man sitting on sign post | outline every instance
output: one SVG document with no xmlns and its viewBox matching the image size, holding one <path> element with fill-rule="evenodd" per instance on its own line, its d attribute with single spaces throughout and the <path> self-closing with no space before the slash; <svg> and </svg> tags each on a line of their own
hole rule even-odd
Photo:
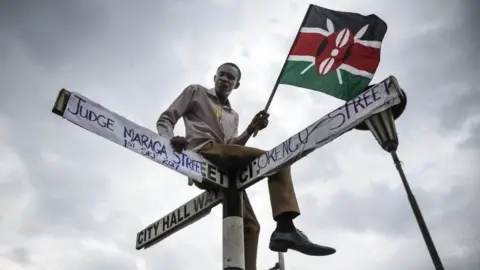
<svg viewBox="0 0 480 270">
<path fill-rule="evenodd" d="M 172 146 L 176 151 L 189 150 L 196 151 L 208 160 L 226 169 L 233 168 L 238 169 L 247 165 L 266 151 L 260 149 L 244 146 L 255 130 L 263 130 L 268 124 L 268 113 L 261 111 L 257 113 L 245 131 L 238 136 L 239 116 L 231 106 L 228 98 L 232 91 L 240 86 L 241 72 L 237 65 L 230 63 L 225 63 L 218 67 L 214 80 L 215 87 L 210 89 L 194 84 L 187 86 L 173 102 L 160 116 L 157 122 L 157 130 L 160 135 L 170 140 Z M 320 256 L 329 255 L 335 253 L 335 249 L 313 243 L 299 230 L 294 225 L 293 221 L 300 213 L 292 181 L 290 167 L 285 167 L 267 179 L 273 216 L 278 225 L 271 235 L 269 247 L 272 251 L 285 252 L 290 249 L 309 255 Z M 244 205 L 243 209 L 244 223 L 245 270 L 255 270 L 260 226 L 248 198 L 244 191 Z M 176 136 L 172 133 L 178 120 L 183 117 L 187 133 L 185 137 Z"/>
</svg>

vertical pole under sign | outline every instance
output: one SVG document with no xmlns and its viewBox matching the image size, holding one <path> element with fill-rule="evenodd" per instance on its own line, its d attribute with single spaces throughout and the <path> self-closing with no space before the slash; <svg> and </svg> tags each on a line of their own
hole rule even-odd
<svg viewBox="0 0 480 270">
<path fill-rule="evenodd" d="M 243 231 L 243 192 L 237 188 L 236 177 L 236 171 L 228 171 L 228 188 L 224 189 L 223 210 L 223 270 L 245 270 L 244 236 Z"/>
<path fill-rule="evenodd" d="M 279 265 L 279 270 L 285 270 L 284 254 L 281 252 L 278 253 Z"/>
</svg>

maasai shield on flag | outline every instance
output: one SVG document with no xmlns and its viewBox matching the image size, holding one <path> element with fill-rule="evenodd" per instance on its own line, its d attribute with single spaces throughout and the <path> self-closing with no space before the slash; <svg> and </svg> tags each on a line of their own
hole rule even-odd
<svg viewBox="0 0 480 270">
<path fill-rule="evenodd" d="M 381 19 L 375 15 L 366 16 L 355 13 L 334 11 L 314 5 L 310 5 L 294 42 L 292 48 L 279 78 L 279 83 L 296 86 L 322 92 L 343 100 L 350 100 L 366 90 L 380 62 L 380 56 L 381 44 L 387 30 L 387 24 Z"/>
</svg>

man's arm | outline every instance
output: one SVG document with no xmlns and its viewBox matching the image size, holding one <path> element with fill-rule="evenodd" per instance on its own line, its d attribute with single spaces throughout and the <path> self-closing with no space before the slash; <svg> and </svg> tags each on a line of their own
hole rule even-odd
<svg viewBox="0 0 480 270">
<path fill-rule="evenodd" d="M 175 136 L 173 131 L 175 126 L 179 119 L 185 115 L 189 108 L 190 102 L 194 93 L 196 89 L 195 85 L 191 85 L 186 87 L 182 92 L 172 103 L 159 117 L 156 123 L 157 130 L 159 135 L 167 139 L 170 139 Z"/>
<path fill-rule="evenodd" d="M 245 146 L 247 142 L 250 138 L 252 136 L 253 132 L 249 132 L 247 127 L 247 129 L 244 132 L 237 137 L 237 136 L 228 142 L 229 144 L 233 144 Z M 235 135 L 237 134 L 236 132 Z"/>
<path fill-rule="evenodd" d="M 245 146 L 248 140 L 249 140 L 253 133 L 253 131 L 250 131 L 249 133 L 249 128 L 247 128 L 239 137 L 238 134 L 239 118 L 237 114 L 235 120 L 235 125 L 236 127 L 234 133 L 233 139 L 232 139 L 226 143 L 229 144 L 233 144 Z"/>
<path fill-rule="evenodd" d="M 230 144 L 245 145 L 249 139 L 255 131 L 256 130 L 263 130 L 268 124 L 268 120 L 269 114 L 262 110 L 262 111 L 256 114 L 252 121 L 248 126 L 246 130 L 239 136 L 237 138 L 238 131 L 238 127 L 239 123 L 238 114 L 235 120 L 236 127 L 234 133 L 234 139 L 233 139 L 226 143 Z"/>
</svg>

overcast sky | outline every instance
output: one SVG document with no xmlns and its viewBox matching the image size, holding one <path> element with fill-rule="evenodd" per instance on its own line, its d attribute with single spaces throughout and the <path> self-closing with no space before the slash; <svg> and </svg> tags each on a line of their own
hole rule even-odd
<svg viewBox="0 0 480 270">
<path fill-rule="evenodd" d="M 222 269 L 221 207 L 215 208 L 209 216 L 147 250 L 135 251 L 135 236 L 138 231 L 199 193 L 196 188 L 188 186 L 184 177 L 68 122 L 50 112 L 60 88 L 76 91 L 143 126 L 154 130 L 157 117 L 186 85 L 196 83 L 211 87 L 215 68 L 225 61 L 235 61 L 243 69 L 242 86 L 232 94 L 231 101 L 241 117 L 242 131 L 256 112 L 263 108 L 308 5 L 308 1 L 269 1 L 186 0 L 166 1 L 86 0 L 80 1 L 42 0 L 1 0 L 0 8 L 0 270 L 32 269 L 153 270 Z M 397 123 L 400 140 L 399 154 L 414 192 L 446 269 L 480 270 L 480 212 L 477 198 L 480 187 L 480 95 L 476 82 L 480 73 L 478 17 L 479 7 L 476 0 L 388 1 L 373 0 L 357 1 L 314 1 L 327 8 L 368 14 L 375 13 L 386 21 L 389 28 L 382 47 L 382 60 L 373 81 L 377 82 L 393 74 L 408 95 L 408 107 Z M 295 164 L 292 172 L 302 214 L 295 222 L 313 241 L 335 247 L 338 253 L 328 257 L 309 257 L 293 251 L 285 254 L 287 269 L 372 270 L 434 269 L 395 168 L 388 154 L 382 150 L 369 132 L 351 131 Z M 319 93 L 281 85 L 272 103 L 270 125 L 247 145 L 270 149 L 339 105 L 338 101 Z M 273 224 L 266 183 L 260 182 L 248 191 L 262 227 L 259 251 L 258 269 L 269 269 L 278 256 L 267 248 Z M 175 133 L 183 135 L 184 127 L 180 121 Z"/>
</svg>

